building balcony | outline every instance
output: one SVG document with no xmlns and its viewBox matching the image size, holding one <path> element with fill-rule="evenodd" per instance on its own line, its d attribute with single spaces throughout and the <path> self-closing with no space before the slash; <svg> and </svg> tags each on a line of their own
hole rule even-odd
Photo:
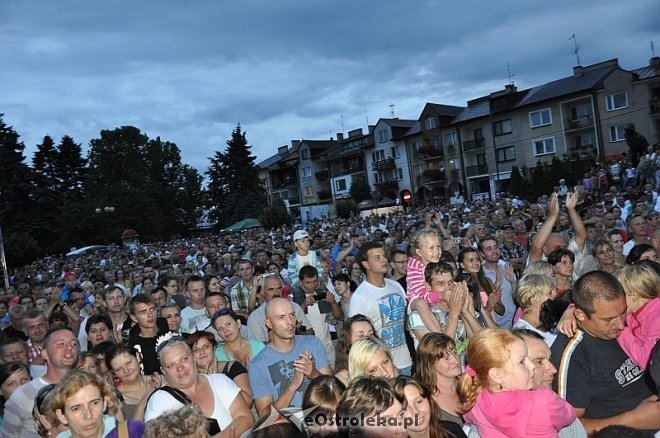
<svg viewBox="0 0 660 438">
<path fill-rule="evenodd" d="M 477 176 L 484 175 L 488 174 L 488 169 L 486 164 L 477 164 L 479 165 L 466 166 L 466 173 L 468 177 L 472 177 Z"/>
<path fill-rule="evenodd" d="M 341 176 L 356 173 L 363 172 L 364 168 L 362 164 L 355 165 L 343 166 L 333 167 L 331 173 L 332 177 Z"/>
<path fill-rule="evenodd" d="M 298 182 L 296 177 L 290 176 L 292 177 L 287 177 L 275 179 L 273 179 L 272 184 L 273 189 L 275 190 L 293 186 L 297 186 Z"/>
<path fill-rule="evenodd" d="M 649 110 L 650 114 L 656 114 L 660 113 L 660 102 L 657 100 L 651 100 L 649 103 Z"/>
<path fill-rule="evenodd" d="M 324 170 L 323 170 L 315 172 L 315 176 L 317 180 L 322 181 L 327 180 L 329 175 L 329 171 L 326 169 Z"/>
<path fill-rule="evenodd" d="M 375 183 L 374 186 L 375 189 L 381 192 L 388 191 L 398 191 L 399 185 L 398 186 L 398 181 L 392 180 L 390 181 L 384 181 L 379 183 Z"/>
<path fill-rule="evenodd" d="M 375 171 L 381 171 L 394 169 L 396 168 L 396 164 L 394 158 L 388 158 L 388 159 L 377 161 L 372 163 L 372 170 Z"/>
<path fill-rule="evenodd" d="M 464 152 L 468 152 L 481 149 L 485 147 L 485 142 L 484 138 L 478 138 L 476 139 L 463 142 L 463 150 Z"/>
<path fill-rule="evenodd" d="M 444 149 L 441 147 L 423 146 L 418 149 L 418 155 L 424 160 L 437 158 L 444 159 Z"/>
<path fill-rule="evenodd" d="M 590 128 L 594 126 L 594 120 L 591 115 L 587 115 L 581 117 L 577 119 L 566 119 L 565 121 L 566 131 Z"/>
<path fill-rule="evenodd" d="M 424 183 L 444 181 L 446 180 L 446 176 L 445 172 L 439 169 L 427 169 L 422 172 L 421 179 L 422 184 Z"/>
</svg>

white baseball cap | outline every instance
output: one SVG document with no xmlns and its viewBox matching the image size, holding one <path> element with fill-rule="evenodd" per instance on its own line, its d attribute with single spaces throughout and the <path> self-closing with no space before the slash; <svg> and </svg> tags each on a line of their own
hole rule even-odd
<svg viewBox="0 0 660 438">
<path fill-rule="evenodd" d="M 293 235 L 293 240 L 295 241 L 309 236 L 306 230 L 297 230 Z"/>
</svg>

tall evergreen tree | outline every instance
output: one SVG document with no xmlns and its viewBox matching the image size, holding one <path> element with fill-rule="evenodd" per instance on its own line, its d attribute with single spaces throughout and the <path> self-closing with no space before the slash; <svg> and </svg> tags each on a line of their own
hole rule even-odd
<svg viewBox="0 0 660 438">
<path fill-rule="evenodd" d="M 60 212 L 63 207 L 65 195 L 57 167 L 59 159 L 59 152 L 52 138 L 47 135 L 37 147 L 32 159 L 34 189 L 33 194 L 35 202 L 34 220 L 35 226 L 32 236 L 46 252 L 57 249 L 52 246 L 58 239 L 52 239 L 53 231 L 58 232 L 58 221 L 61 216 Z"/>
<path fill-rule="evenodd" d="M 30 257 L 36 257 L 40 249 L 30 241 L 31 253 L 26 255 L 23 246 L 30 233 L 35 230 L 34 218 L 35 208 L 33 194 L 33 174 L 29 166 L 24 162 L 25 158 L 23 154 L 25 147 L 23 143 L 19 141 L 20 136 L 2 120 L 3 114 L 0 114 L 0 222 L 6 242 L 5 247 L 8 264 L 15 266 L 22 263 L 28 263 Z"/>
<path fill-rule="evenodd" d="M 371 189 L 367 181 L 363 178 L 359 178 L 352 181 L 351 186 L 349 192 L 352 199 L 357 203 L 366 200 L 371 199 L 372 196 Z"/>
<path fill-rule="evenodd" d="M 258 176 L 258 170 L 255 164 L 255 157 L 251 153 L 251 146 L 247 145 L 246 133 L 242 131 L 239 123 L 232 133 L 232 138 L 228 140 L 226 152 L 217 151 L 211 159 L 211 165 L 206 173 L 209 178 L 208 190 L 210 217 L 220 228 L 247 217 L 257 217 L 266 204 L 266 196 Z"/>
<path fill-rule="evenodd" d="M 60 183 L 59 189 L 67 201 L 76 200 L 82 196 L 84 183 L 86 174 L 86 161 L 82 156 L 82 149 L 80 144 L 75 143 L 72 137 L 65 135 L 62 138 L 58 146 L 58 152 L 55 164 L 56 175 Z"/>
</svg>

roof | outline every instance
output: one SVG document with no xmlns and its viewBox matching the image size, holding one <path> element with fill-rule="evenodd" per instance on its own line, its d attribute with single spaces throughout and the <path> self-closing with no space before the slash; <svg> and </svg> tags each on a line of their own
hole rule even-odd
<svg viewBox="0 0 660 438">
<path fill-rule="evenodd" d="M 382 118 L 378 121 L 382 121 L 387 124 L 391 127 L 395 128 L 398 127 L 405 128 L 409 128 L 413 126 L 417 121 L 417 120 L 402 119 L 396 118 L 392 118 L 388 119 L 386 118 Z"/>
<path fill-rule="evenodd" d="M 327 151 L 337 146 L 338 145 L 337 141 L 333 140 L 301 140 L 301 146 L 304 142 L 310 149 L 310 158 L 316 158 L 320 155 L 327 153 Z"/>
<path fill-rule="evenodd" d="M 643 67 L 638 69 L 630 70 L 635 74 L 641 79 L 647 79 L 656 77 L 660 76 L 660 68 L 657 66 L 650 65 L 645 67 Z"/>
<path fill-rule="evenodd" d="M 463 111 L 464 107 L 432 103 L 428 102 L 427 105 L 431 106 L 439 115 L 444 116 L 455 117 Z"/>
<path fill-rule="evenodd" d="M 550 82 L 530 89 L 525 97 L 519 102 L 518 107 L 529 105 L 567 95 L 592 89 L 598 85 L 614 70 L 619 67 L 617 59 L 612 59 L 600 63 L 585 67 L 576 66 L 575 69 L 581 69 L 582 74 L 579 76 L 574 75 Z"/>
<path fill-rule="evenodd" d="M 291 158 L 295 155 L 297 158 L 297 150 L 289 149 L 286 152 L 280 153 L 279 152 L 257 164 L 257 167 L 264 169 L 266 169 L 272 166 L 285 159 Z"/>
<path fill-rule="evenodd" d="M 421 133 L 421 124 L 418 120 L 404 135 L 405 136 L 411 136 L 416 135 Z"/>
<path fill-rule="evenodd" d="M 457 123 L 466 121 L 490 115 L 489 114 L 490 108 L 489 102 L 487 98 L 477 99 L 469 102 L 467 107 L 463 109 L 459 115 L 458 114 L 452 123 Z"/>
</svg>

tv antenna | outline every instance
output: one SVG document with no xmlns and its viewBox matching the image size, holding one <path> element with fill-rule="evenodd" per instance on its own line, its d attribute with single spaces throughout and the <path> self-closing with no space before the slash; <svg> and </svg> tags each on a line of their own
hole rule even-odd
<svg viewBox="0 0 660 438">
<path fill-rule="evenodd" d="M 573 54 L 575 54 L 577 59 L 577 65 L 581 65 L 579 55 L 579 51 L 580 47 L 577 42 L 577 39 L 575 34 L 571 34 L 573 35 L 566 41 L 568 41 L 572 39 L 574 40 L 574 49 Z"/>
<path fill-rule="evenodd" d="M 395 114 L 394 110 L 395 106 L 393 103 L 390 103 L 389 106 L 390 110 L 391 118 L 395 118 Z"/>
<path fill-rule="evenodd" d="M 344 132 L 344 117 L 342 113 L 340 116 L 341 123 L 342 135 Z"/>
<path fill-rule="evenodd" d="M 364 105 L 364 109 L 366 124 L 368 128 L 369 125 L 369 121 L 368 116 L 367 107 L 368 106 Z"/>
<path fill-rule="evenodd" d="M 653 39 L 650 43 L 651 53 L 652 51 L 652 57 L 653 57 L 657 56 L 655 54 L 654 44 Z"/>
<path fill-rule="evenodd" d="M 512 79 L 515 75 L 516 74 L 512 74 L 511 71 L 509 62 L 507 60 L 507 73 L 509 85 L 513 85 L 513 81 Z"/>
</svg>

